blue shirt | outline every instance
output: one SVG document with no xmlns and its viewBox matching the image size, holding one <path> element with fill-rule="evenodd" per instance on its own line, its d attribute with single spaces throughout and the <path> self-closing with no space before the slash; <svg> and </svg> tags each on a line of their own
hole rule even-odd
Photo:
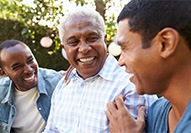
<svg viewBox="0 0 191 133">
<path fill-rule="evenodd" d="M 52 94 L 58 82 L 62 77 L 61 72 L 55 72 L 57 71 L 47 69 L 39 68 L 38 75 L 38 89 L 39 97 L 36 104 L 39 111 L 44 120 L 47 121 L 49 115 L 50 107 L 51 104 L 50 103 Z M 14 92 L 15 86 L 13 82 L 7 77 L 0 79 L 0 133 L 10 133 L 11 131 L 11 127 L 13 123 L 14 119 L 16 115 L 17 110 L 14 104 Z"/>
<path fill-rule="evenodd" d="M 104 65 L 100 72 L 96 75 L 87 79 L 83 80 L 77 73 L 75 69 L 74 69 L 69 77 L 69 83 L 64 85 L 64 78 L 59 82 L 53 95 L 51 103 L 51 109 L 50 114 L 47 125 L 45 129 L 45 133 L 54 133 L 58 132 L 67 133 L 109 133 L 109 122 L 106 116 L 107 105 L 108 101 L 114 101 L 115 97 L 119 94 L 123 94 L 123 95 L 127 93 L 125 102 L 129 110 L 134 117 L 137 117 L 137 110 L 140 105 L 150 106 L 156 99 L 156 96 L 147 96 L 149 95 L 140 96 L 136 93 L 135 86 L 131 83 L 129 79 L 130 75 L 126 73 L 124 69 L 118 65 L 117 60 L 113 56 L 109 55 L 108 56 Z"/>
<path fill-rule="evenodd" d="M 168 133 L 168 115 L 171 108 L 170 102 L 164 98 L 163 97 L 159 99 L 149 108 L 147 117 L 146 132 L 147 133 Z M 187 106 L 184 112 L 182 117 L 178 123 L 174 131 L 174 133 L 190 133 L 191 131 L 191 99 Z"/>
</svg>

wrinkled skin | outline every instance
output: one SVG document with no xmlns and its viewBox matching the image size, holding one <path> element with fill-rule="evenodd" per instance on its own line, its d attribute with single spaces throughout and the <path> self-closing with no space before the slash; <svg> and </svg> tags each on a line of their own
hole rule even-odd
<svg viewBox="0 0 191 133">
<path fill-rule="evenodd" d="M 86 79 L 95 75 L 101 70 L 103 66 L 107 56 L 107 53 L 105 41 L 106 36 L 98 32 L 97 24 L 98 23 L 93 20 L 89 18 L 83 17 L 78 17 L 80 18 L 75 18 L 66 23 L 65 28 L 64 26 L 65 32 L 63 39 L 64 44 L 61 47 L 65 49 L 68 59 L 69 63 L 75 68 L 76 68 L 79 75 L 84 79 Z"/>
</svg>

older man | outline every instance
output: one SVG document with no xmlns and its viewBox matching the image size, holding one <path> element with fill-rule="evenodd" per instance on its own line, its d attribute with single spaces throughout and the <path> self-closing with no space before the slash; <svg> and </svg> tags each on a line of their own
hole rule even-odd
<svg viewBox="0 0 191 133">
<path fill-rule="evenodd" d="M 64 16 L 60 23 L 59 30 L 62 46 L 66 52 L 68 60 L 74 69 L 69 76 L 67 81 L 65 83 L 63 78 L 58 84 L 52 98 L 50 117 L 49 117 L 45 132 L 53 132 L 92 133 L 90 132 L 99 133 L 105 133 L 110 132 L 109 127 L 109 123 L 106 114 L 107 107 L 106 105 L 108 101 L 114 101 L 115 97 L 120 94 L 125 95 L 125 101 L 126 105 L 129 109 L 133 117 L 137 118 L 137 109 L 142 105 L 149 106 L 156 100 L 156 96 L 146 96 L 148 95 L 140 96 L 137 94 L 134 86 L 129 80 L 130 75 L 126 73 L 124 69 L 118 65 L 117 60 L 111 55 L 107 53 L 106 44 L 105 42 L 106 38 L 106 33 L 104 21 L 100 14 L 94 10 L 83 7 L 79 7 L 74 9 L 70 12 Z"/>
</svg>

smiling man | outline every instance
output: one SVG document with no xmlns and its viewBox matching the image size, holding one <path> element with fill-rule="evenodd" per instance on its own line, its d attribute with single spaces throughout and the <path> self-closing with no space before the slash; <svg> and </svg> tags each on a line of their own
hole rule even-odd
<svg viewBox="0 0 191 133">
<path fill-rule="evenodd" d="M 62 46 L 66 52 L 67 56 L 69 62 L 74 68 L 68 77 L 68 80 L 65 84 L 63 79 L 59 82 L 53 95 L 51 105 L 51 110 L 45 132 L 47 133 L 51 132 L 78 133 L 105 133 L 110 132 L 109 127 L 109 123 L 106 114 L 107 107 L 106 105 L 108 101 L 114 101 L 115 97 L 120 94 L 125 95 L 125 103 L 134 118 L 137 118 L 137 109 L 142 105 L 149 106 L 156 100 L 157 96 L 139 96 L 136 92 L 135 87 L 129 80 L 130 75 L 126 73 L 124 69 L 118 65 L 117 60 L 111 55 L 107 53 L 105 39 L 106 41 L 106 32 L 103 18 L 101 16 L 98 12 L 84 7 L 79 7 L 66 14 L 61 21 L 59 27 L 59 32 Z"/>
<path fill-rule="evenodd" d="M 139 94 L 158 94 L 163 96 L 155 102 L 148 110 L 145 131 L 147 133 L 191 133 L 191 77 L 190 79 L 191 71 L 191 0 L 131 0 L 122 10 L 119 15 L 117 21 L 118 25 L 117 36 L 117 43 L 122 47 L 122 52 L 119 60 L 119 64 L 126 67 L 126 72 L 133 73 L 133 75 L 130 80 L 136 85 L 136 89 Z M 138 119 L 134 119 L 130 116 L 123 100 L 122 96 L 118 96 L 116 101 L 113 103 L 108 103 L 108 109 L 107 113 L 111 124 L 112 133 L 126 133 L 130 132 L 135 133 L 140 133 L 144 132 L 144 127 L 145 123 L 144 118 L 144 114 L 140 113 Z"/>
<path fill-rule="evenodd" d="M 50 109 L 50 100 L 53 92 L 58 82 L 62 77 L 61 72 L 57 72 L 52 70 L 40 68 L 39 69 L 38 64 L 34 56 L 28 46 L 22 42 L 17 40 L 7 40 L 0 45 L 0 73 L 7 77 L 0 79 L 0 133 L 8 133 L 12 132 L 17 133 L 40 133 L 43 131 L 47 121 Z"/>
</svg>

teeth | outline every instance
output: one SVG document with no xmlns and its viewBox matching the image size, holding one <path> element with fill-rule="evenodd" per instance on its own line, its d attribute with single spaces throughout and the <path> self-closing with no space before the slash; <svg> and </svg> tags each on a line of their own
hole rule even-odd
<svg viewBox="0 0 191 133">
<path fill-rule="evenodd" d="M 28 78 L 24 78 L 24 80 L 29 81 L 33 80 L 35 76 L 34 73 L 32 76 Z"/>
<path fill-rule="evenodd" d="M 79 60 L 82 62 L 88 62 L 93 60 L 95 58 L 93 57 L 88 57 L 90 58 L 85 58 Z"/>
<path fill-rule="evenodd" d="M 129 77 L 131 77 L 135 75 L 132 73 L 128 73 L 129 75 Z"/>
<path fill-rule="evenodd" d="M 129 73 L 130 77 L 131 76 L 135 75 L 133 73 Z"/>
</svg>

